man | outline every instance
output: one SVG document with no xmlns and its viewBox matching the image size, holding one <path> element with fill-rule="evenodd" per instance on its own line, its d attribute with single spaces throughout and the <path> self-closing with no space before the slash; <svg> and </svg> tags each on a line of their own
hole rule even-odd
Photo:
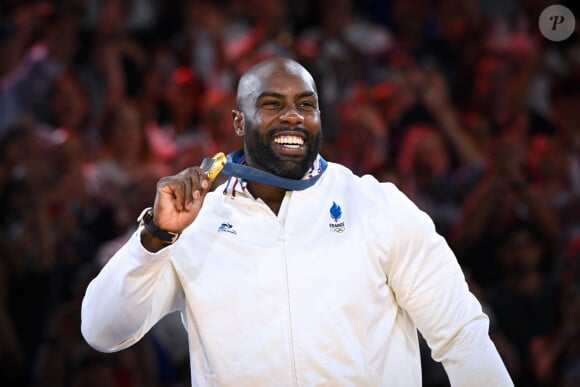
<svg viewBox="0 0 580 387">
<path fill-rule="evenodd" d="M 442 237 L 435 233 L 432 221 L 391 184 L 380 183 L 370 176 L 358 177 L 342 166 L 324 161 L 320 156 L 321 125 L 316 86 L 310 74 L 295 61 L 274 57 L 258 63 L 240 78 L 233 122 L 236 133 L 244 136 L 244 148 L 240 163 L 307 186 L 292 191 L 266 182 L 233 177 L 209 193 L 210 181 L 198 166 L 159 180 L 154 206 L 135 235 L 115 255 L 88 287 L 82 309 L 82 332 L 87 341 L 100 351 L 118 351 L 138 342 L 163 315 L 179 309 L 188 331 L 193 385 L 244 386 L 417 386 L 421 384 L 420 358 L 416 329 L 420 330 L 431 347 L 433 358 L 443 363 L 453 386 L 505 386 L 513 384 L 488 334 L 488 320 L 475 297 L 469 292 L 458 263 Z"/>
</svg>

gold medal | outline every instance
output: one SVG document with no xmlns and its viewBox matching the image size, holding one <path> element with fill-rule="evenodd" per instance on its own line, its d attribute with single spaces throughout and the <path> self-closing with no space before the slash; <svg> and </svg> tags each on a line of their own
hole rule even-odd
<svg viewBox="0 0 580 387">
<path fill-rule="evenodd" d="M 210 179 L 214 180 L 223 168 L 227 161 L 226 155 L 222 152 L 219 152 L 210 158 L 205 158 L 202 162 L 200 166 L 202 170 L 206 175 Z"/>
</svg>

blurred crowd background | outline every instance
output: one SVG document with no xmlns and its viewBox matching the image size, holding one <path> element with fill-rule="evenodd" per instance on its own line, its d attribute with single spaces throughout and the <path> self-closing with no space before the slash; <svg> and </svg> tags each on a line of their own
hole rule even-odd
<svg viewBox="0 0 580 387">
<path fill-rule="evenodd" d="M 437 228 L 453 248 L 471 286 L 491 319 L 491 334 L 517 386 L 580 386 L 580 22 L 571 38 L 558 42 L 548 40 L 538 30 L 538 16 L 552 1 L 536 0 L 83 0 L 1 0 L 0 5 L 0 382 L 1 386 L 49 387 L 176 387 L 189 385 L 188 349 L 184 331 L 176 314 L 163 319 L 139 344 L 116 354 L 101 354 L 89 348 L 80 335 L 80 301 L 88 281 L 136 228 L 136 216 L 153 201 L 156 179 L 195 164 L 218 151 L 229 152 L 242 146 L 230 120 L 237 78 L 256 61 L 272 55 L 291 56 L 307 66 L 318 82 L 325 140 L 322 152 L 325 159 L 345 164 L 358 174 L 372 174 L 379 180 L 393 182 L 433 218 Z M 428 348 L 421 339 L 425 387 L 448 386 L 442 366 L 430 360 Z M 571 1 L 563 3 L 578 17 L 580 12 Z"/>
</svg>

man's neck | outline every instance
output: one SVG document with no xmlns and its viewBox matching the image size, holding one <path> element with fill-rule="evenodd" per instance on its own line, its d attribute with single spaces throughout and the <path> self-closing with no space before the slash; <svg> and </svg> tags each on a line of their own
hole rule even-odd
<svg viewBox="0 0 580 387">
<path fill-rule="evenodd" d="M 280 209 L 282 201 L 285 195 L 286 191 L 285 189 L 266 184 L 261 183 L 253 181 L 248 181 L 247 188 L 249 191 L 255 198 L 259 198 L 263 200 L 273 212 L 277 215 Z"/>
</svg>

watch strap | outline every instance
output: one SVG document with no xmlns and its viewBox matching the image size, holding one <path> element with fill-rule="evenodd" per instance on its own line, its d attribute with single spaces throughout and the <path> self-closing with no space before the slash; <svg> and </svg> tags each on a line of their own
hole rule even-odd
<svg viewBox="0 0 580 387">
<path fill-rule="evenodd" d="M 143 210 L 138 219 L 139 224 L 144 226 L 145 229 L 155 237 L 160 240 L 166 243 L 171 244 L 175 243 L 179 237 L 181 233 L 173 232 L 162 229 L 155 224 L 153 220 L 153 208 L 149 207 Z"/>
</svg>

